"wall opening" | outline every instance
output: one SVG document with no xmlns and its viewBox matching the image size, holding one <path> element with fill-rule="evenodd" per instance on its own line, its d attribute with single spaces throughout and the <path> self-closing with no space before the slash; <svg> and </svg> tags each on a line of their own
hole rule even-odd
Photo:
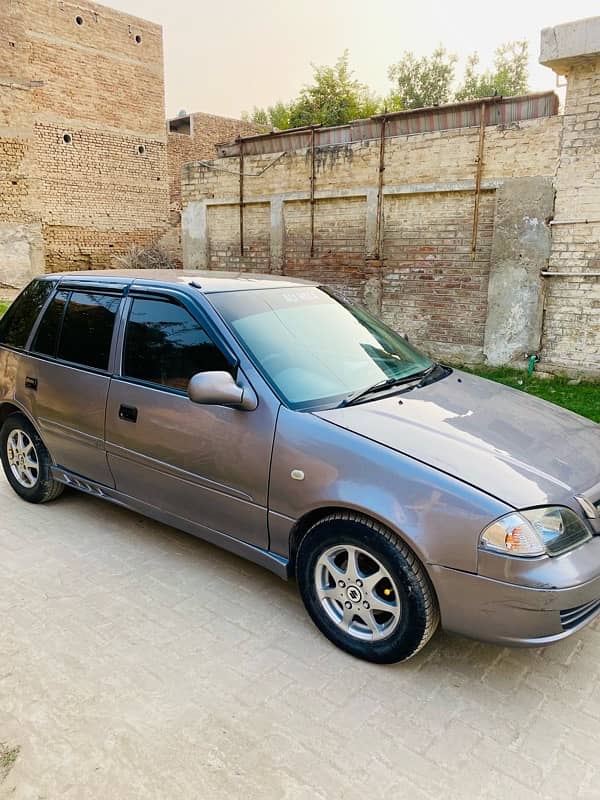
<svg viewBox="0 0 600 800">
<path fill-rule="evenodd" d="M 142 43 L 142 37 L 140 34 L 136 34 L 134 38 L 135 39 L 135 43 L 139 45 L 140 44 Z"/>
<path fill-rule="evenodd" d="M 64 144 L 71 144 L 72 142 L 72 134 L 68 133 L 64 133 L 62 137 L 62 140 Z"/>
<path fill-rule="evenodd" d="M 84 24 L 84 20 L 82 16 L 78 15 L 75 18 L 75 22 L 78 26 L 82 26 Z"/>
<path fill-rule="evenodd" d="M 137 151 L 138 155 L 145 155 L 147 151 L 145 145 L 141 144 L 137 146 Z"/>
<path fill-rule="evenodd" d="M 178 117 L 169 121 L 169 132 L 182 134 L 191 135 L 191 120 L 190 116 L 181 116 L 183 117 Z"/>
</svg>

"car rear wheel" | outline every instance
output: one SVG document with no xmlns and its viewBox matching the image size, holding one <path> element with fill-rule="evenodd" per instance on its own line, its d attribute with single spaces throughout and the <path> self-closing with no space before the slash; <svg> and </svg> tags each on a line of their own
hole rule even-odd
<svg viewBox="0 0 600 800">
<path fill-rule="evenodd" d="M 413 552 L 390 530 L 367 518 L 352 512 L 339 512 L 330 515 L 312 526 L 300 543 L 296 561 L 296 571 L 301 595 L 308 612 L 320 631 L 340 648 L 357 657 L 377 663 L 392 663 L 405 660 L 416 654 L 431 638 L 439 623 L 439 613 L 434 591 L 423 567 Z"/>
<path fill-rule="evenodd" d="M 46 448 L 34 427 L 21 414 L 13 414 L 6 419 L 0 430 L 0 456 L 5 474 L 11 486 L 18 495 L 29 502 L 36 503 L 43 503 L 54 499 L 62 493 L 64 486 L 53 479 L 51 472 L 52 461 Z"/>
</svg>

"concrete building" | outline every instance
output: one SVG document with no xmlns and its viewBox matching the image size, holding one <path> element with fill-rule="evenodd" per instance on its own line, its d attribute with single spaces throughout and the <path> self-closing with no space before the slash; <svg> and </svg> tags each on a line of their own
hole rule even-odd
<svg viewBox="0 0 600 800">
<path fill-rule="evenodd" d="M 184 263 L 186 267 L 267 271 L 304 276 L 331 284 L 369 306 L 437 357 L 472 362 L 525 364 L 530 355 L 540 356 L 542 370 L 600 375 L 600 17 L 543 31 L 540 60 L 568 78 L 565 114 L 559 114 L 554 94 L 483 101 L 392 115 L 328 129 L 299 130 L 248 138 L 220 147 L 217 161 L 184 165 L 182 178 Z"/>
<path fill-rule="evenodd" d="M 20 287 L 32 274 L 50 270 L 106 267 L 130 246 L 153 242 L 165 231 L 168 211 L 167 163 L 164 100 L 162 32 L 159 26 L 85 0 L 4 0 L 0 5 L 0 244 L 1 282 Z"/>
</svg>

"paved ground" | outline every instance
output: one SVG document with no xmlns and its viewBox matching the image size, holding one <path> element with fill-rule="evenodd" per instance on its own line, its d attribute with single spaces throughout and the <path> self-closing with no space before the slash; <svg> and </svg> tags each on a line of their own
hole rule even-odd
<svg viewBox="0 0 600 800">
<path fill-rule="evenodd" d="M 0 477 L 0 743 L 1 797 L 32 800 L 127 800 L 160 798 L 164 800 L 370 798 L 600 798 L 600 624 L 545 652 L 506 650 L 438 634 L 422 654 L 403 666 L 379 667 L 356 661 L 335 649 L 311 627 L 292 586 L 253 566 L 190 537 L 88 497 L 71 493 L 47 507 L 32 507 L 18 500 Z"/>
</svg>

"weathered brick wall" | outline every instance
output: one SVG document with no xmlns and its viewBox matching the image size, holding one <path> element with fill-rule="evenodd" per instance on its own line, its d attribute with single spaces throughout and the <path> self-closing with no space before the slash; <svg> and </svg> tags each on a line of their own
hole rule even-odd
<svg viewBox="0 0 600 800">
<path fill-rule="evenodd" d="M 560 163 L 555 181 L 556 193 L 555 216 L 552 227 L 552 248 L 549 264 L 549 270 L 578 275 L 548 277 L 542 353 L 543 362 L 559 370 L 580 369 L 600 373 L 600 280 L 597 276 L 600 271 L 600 57 L 571 66 L 569 70 Z"/>
<path fill-rule="evenodd" d="M 473 192 L 443 192 L 432 194 L 398 195 L 387 200 L 383 251 L 385 255 L 382 311 L 391 324 L 407 333 L 412 338 L 438 350 L 444 342 L 450 342 L 466 351 L 481 350 L 487 315 L 487 292 L 494 211 L 494 191 L 486 191 L 481 198 L 478 228 L 478 245 L 475 259 L 471 258 L 471 242 L 473 222 Z"/>
<path fill-rule="evenodd" d="M 0 39 L 7 30 L 15 45 L 0 46 L 0 127 L 10 113 L 14 127 L 15 108 L 20 108 L 20 139 L 27 144 L 25 157 L 11 168 L 11 174 L 20 173 L 29 208 L 18 202 L 17 192 L 3 196 L 0 207 L 7 206 L 21 225 L 28 221 L 27 210 L 35 216 L 43 243 L 46 270 L 57 270 L 111 266 L 115 255 L 122 254 L 132 245 L 157 240 L 166 228 L 168 211 L 162 41 L 161 27 L 85 0 L 5 0 L 0 6 Z M 6 126 L 0 129 L 0 145 L 14 138 Z M 20 283 L 29 277 L 23 264 Z M 28 88 L 16 85 L 17 79 Z"/>
<path fill-rule="evenodd" d="M 170 211 L 169 216 L 170 228 L 163 241 L 176 263 L 182 263 L 181 241 L 181 212 L 182 208 L 181 189 L 181 171 L 183 164 L 200 159 L 213 160 L 216 154 L 215 146 L 220 143 L 236 139 L 239 136 L 248 136 L 264 132 L 265 128 L 247 121 L 203 113 L 194 113 L 189 116 L 190 124 L 188 133 L 167 131 L 167 152 Z"/>
<path fill-rule="evenodd" d="M 168 132 L 167 148 L 168 154 L 169 191 L 171 207 L 181 211 L 181 168 L 183 164 L 191 161 L 204 159 L 211 160 L 215 158 L 216 153 L 215 146 L 220 143 L 236 139 L 239 136 L 248 136 L 264 132 L 266 128 L 247 121 L 203 113 L 195 113 L 190 115 L 190 133 Z"/>
<path fill-rule="evenodd" d="M 25 17 L 23 5 L 15 0 L 5 0 L 0 7 L 0 296 L 10 296 L 13 288 L 43 269 L 43 252 L 41 232 L 41 216 L 35 193 L 35 184 L 32 173 L 32 151 L 33 131 L 32 102 L 33 90 L 30 60 L 31 46 L 25 35 Z"/>
<path fill-rule="evenodd" d="M 489 126 L 485 132 L 482 181 L 476 251 L 471 253 L 476 165 L 479 141 L 478 127 L 391 138 L 386 141 L 381 243 L 377 254 L 376 219 L 380 145 L 379 140 L 317 148 L 315 159 L 314 255 L 310 257 L 310 151 L 294 151 L 279 158 L 273 154 L 244 157 L 244 257 L 239 251 L 239 158 L 217 159 L 208 166 L 193 162 L 183 167 L 184 240 L 186 266 L 217 269 L 255 269 L 262 263 L 269 270 L 318 280 L 341 288 L 345 293 L 374 307 L 385 319 L 433 353 L 474 362 L 482 358 L 488 303 L 488 281 L 494 224 L 496 187 L 526 176 L 551 179 L 556 170 L 562 119 L 558 116 L 515 123 L 508 128 Z M 262 213 L 262 236 L 249 230 L 252 204 L 270 205 L 271 213 Z M 259 178 L 249 176 L 269 167 Z"/>
<path fill-rule="evenodd" d="M 113 265 L 115 255 L 121 254 L 134 244 L 143 245 L 157 239 L 164 231 L 166 180 L 164 168 L 165 145 L 151 135 L 108 131 L 95 128 L 70 126 L 67 131 L 72 140 L 67 144 L 63 140 L 63 128 L 54 124 L 35 123 L 34 142 L 37 166 L 44 178 L 38 189 L 42 208 L 47 270 L 104 268 Z"/>
<path fill-rule="evenodd" d="M 325 198 L 315 205 L 314 238 L 313 257 L 307 261 L 306 254 L 310 252 L 310 203 L 306 201 L 292 201 L 284 205 L 284 255 L 285 273 L 292 276 L 318 280 L 342 291 L 348 296 L 358 300 L 362 298 L 365 270 L 366 203 L 362 197 Z M 340 271 L 340 261 L 343 257 L 344 269 Z"/>
</svg>

